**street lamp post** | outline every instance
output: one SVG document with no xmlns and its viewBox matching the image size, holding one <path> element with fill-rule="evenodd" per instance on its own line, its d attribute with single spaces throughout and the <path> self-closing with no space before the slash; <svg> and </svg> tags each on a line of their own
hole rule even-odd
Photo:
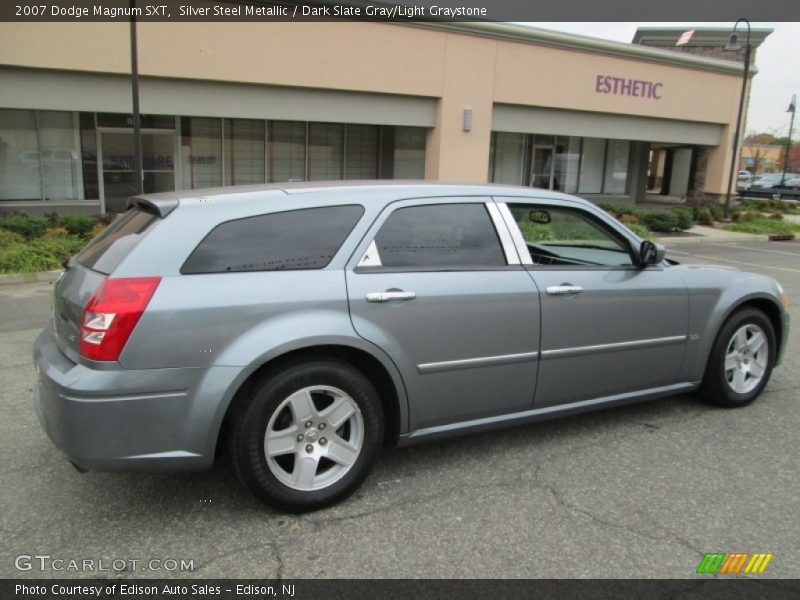
<svg viewBox="0 0 800 600">
<path fill-rule="evenodd" d="M 793 131 L 793 127 L 796 109 L 797 99 L 796 94 L 793 95 L 787 112 L 791 113 L 790 125 L 787 139 L 783 170 L 780 185 L 782 189 L 784 186 L 788 163 L 790 159 L 791 142 L 791 138 Z"/>
<path fill-rule="evenodd" d="M 752 47 L 750 41 L 751 26 L 749 21 L 745 18 L 740 18 L 736 22 L 730 36 L 729 43 L 723 48 L 727 51 L 739 51 L 743 48 L 739 43 L 737 29 L 740 23 L 744 22 L 747 26 L 747 33 L 745 47 L 745 56 L 742 83 L 736 127 L 734 135 L 732 158 L 724 208 L 724 218 L 729 220 L 731 212 L 731 200 L 732 190 L 737 171 L 739 140 L 744 108 L 744 102 L 749 74 L 751 54 Z"/>
</svg>

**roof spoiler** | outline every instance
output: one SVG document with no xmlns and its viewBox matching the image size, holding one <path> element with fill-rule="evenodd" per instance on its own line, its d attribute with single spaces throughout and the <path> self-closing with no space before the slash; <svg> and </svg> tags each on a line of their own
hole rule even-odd
<svg viewBox="0 0 800 600">
<path fill-rule="evenodd" d="M 163 219 L 178 206 L 179 200 L 175 198 L 154 199 L 146 196 L 135 196 L 128 199 L 127 208 L 137 207 L 144 211 L 158 216 Z"/>
</svg>

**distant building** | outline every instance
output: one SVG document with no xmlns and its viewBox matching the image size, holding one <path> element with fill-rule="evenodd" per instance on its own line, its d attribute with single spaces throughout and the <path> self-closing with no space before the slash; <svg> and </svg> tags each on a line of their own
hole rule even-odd
<svg viewBox="0 0 800 600">
<path fill-rule="evenodd" d="M 742 147 L 740 158 L 740 169 L 749 171 L 754 174 L 780 171 L 783 167 L 783 160 L 785 147 L 780 145 L 745 143 Z"/>
</svg>

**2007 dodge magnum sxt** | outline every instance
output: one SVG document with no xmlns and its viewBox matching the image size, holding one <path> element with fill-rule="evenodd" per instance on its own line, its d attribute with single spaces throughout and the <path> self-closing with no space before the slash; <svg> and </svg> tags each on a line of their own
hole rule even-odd
<svg viewBox="0 0 800 600">
<path fill-rule="evenodd" d="M 417 183 L 256 186 L 135 197 L 127 211 L 71 261 L 55 288 L 53 319 L 35 343 L 34 356 L 39 378 L 34 402 L 48 436 L 79 467 L 92 470 L 199 469 L 210 467 L 219 448 L 225 446 L 240 477 L 260 499 L 288 511 L 311 510 L 343 499 L 362 482 L 381 447 L 530 421 L 698 389 L 709 400 L 726 408 L 747 405 L 760 394 L 780 359 L 789 329 L 785 293 L 774 279 L 725 268 L 680 265 L 664 259 L 664 248 L 640 238 L 591 203 L 568 195 L 519 187 Z"/>
</svg>

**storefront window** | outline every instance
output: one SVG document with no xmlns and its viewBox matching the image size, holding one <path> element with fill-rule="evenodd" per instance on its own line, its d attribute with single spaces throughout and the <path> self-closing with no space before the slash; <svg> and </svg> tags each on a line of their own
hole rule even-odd
<svg viewBox="0 0 800 600">
<path fill-rule="evenodd" d="M 181 122 L 181 134 L 182 184 L 183 189 L 192 189 L 222 186 L 222 145 L 221 132 L 222 126 L 221 119 L 210 118 L 182 117 Z"/>
<path fill-rule="evenodd" d="M 267 152 L 269 167 L 268 173 L 270 182 L 301 181 L 305 180 L 306 123 L 302 122 L 276 121 L 270 121 L 268 128 L 269 139 Z"/>
<path fill-rule="evenodd" d="M 583 145 L 580 169 L 579 193 L 596 194 L 602 193 L 603 173 L 604 169 L 605 157 L 606 140 L 597 138 L 583 138 Z"/>
<path fill-rule="evenodd" d="M 395 130 L 395 141 L 393 175 L 394 179 L 424 179 L 425 163 L 426 129 L 419 127 L 405 127 L 397 126 Z"/>
<path fill-rule="evenodd" d="M 239 185 L 265 182 L 265 122 L 260 120 L 238 119 L 225 119 L 224 126 L 224 185 Z"/>
<path fill-rule="evenodd" d="M 558 136 L 556 140 L 555 149 L 555 160 L 553 182 L 552 189 L 562 191 L 568 193 L 576 193 L 578 189 L 578 176 L 580 163 L 581 147 L 581 138 L 572 136 L 570 137 Z"/>
<path fill-rule="evenodd" d="M 378 167 L 378 127 L 370 125 L 346 125 L 346 144 L 345 179 L 376 179 Z"/>
<path fill-rule="evenodd" d="M 525 156 L 526 134 L 496 132 L 495 137 L 495 152 L 492 181 L 503 184 L 524 185 L 525 171 Z"/>
<path fill-rule="evenodd" d="M 76 199 L 82 197 L 83 187 L 80 154 L 79 133 L 75 114 L 70 112 L 60 112 L 40 111 L 38 117 L 40 149 L 43 177 L 43 194 L 45 199 Z"/>
<path fill-rule="evenodd" d="M 604 181 L 604 188 L 603 192 L 607 194 L 625 194 L 627 187 L 627 183 L 629 160 L 630 142 L 625 140 L 609 140 Z"/>
<path fill-rule="evenodd" d="M 24 110 L 5 110 L 0 110 L 0 200 L 38 200 L 42 198 L 41 175 L 35 112 Z"/>
<path fill-rule="evenodd" d="M 310 123 L 308 141 L 308 181 L 329 180 L 338 180 L 343 178 L 343 163 L 344 125 L 329 123 Z"/>
<path fill-rule="evenodd" d="M 83 181 L 80 157 L 80 139 L 76 113 L 68 112 L 0 109 L 0 200 L 38 200 L 83 199 Z"/>
</svg>

